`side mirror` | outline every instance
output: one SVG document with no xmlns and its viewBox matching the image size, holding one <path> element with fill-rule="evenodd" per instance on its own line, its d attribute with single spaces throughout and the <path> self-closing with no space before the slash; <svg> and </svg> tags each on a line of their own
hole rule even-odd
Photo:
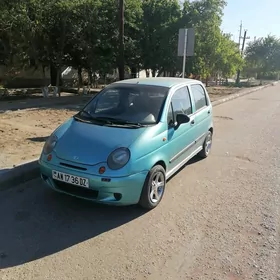
<svg viewBox="0 0 280 280">
<path fill-rule="evenodd" d="M 187 115 L 183 114 L 177 114 L 176 119 L 177 124 L 178 126 L 185 123 L 189 123 L 190 119 Z"/>
</svg>

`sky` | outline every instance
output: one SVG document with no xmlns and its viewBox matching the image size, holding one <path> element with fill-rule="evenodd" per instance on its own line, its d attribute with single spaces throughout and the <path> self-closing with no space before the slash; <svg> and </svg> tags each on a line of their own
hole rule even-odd
<svg viewBox="0 0 280 280">
<path fill-rule="evenodd" d="M 274 35 L 280 38 L 280 0 L 227 0 L 227 6 L 224 10 L 224 16 L 223 20 L 222 29 L 225 33 L 229 33 L 233 34 L 232 39 L 238 43 L 239 32 L 241 20 L 243 23 L 243 34 L 245 29 L 247 29 L 247 36 L 251 36 L 250 37 L 249 41 L 253 40 L 256 35 L 256 38 L 263 37 L 267 36 L 269 34 Z"/>
</svg>

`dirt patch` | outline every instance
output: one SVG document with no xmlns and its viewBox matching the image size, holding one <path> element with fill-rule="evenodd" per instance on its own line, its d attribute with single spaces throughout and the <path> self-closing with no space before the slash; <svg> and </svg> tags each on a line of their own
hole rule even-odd
<svg viewBox="0 0 280 280">
<path fill-rule="evenodd" d="M 212 102 L 219 99 L 232 94 L 236 93 L 241 90 L 241 89 L 237 87 L 232 87 L 218 86 L 216 87 L 207 87 L 207 90 L 209 94 L 210 98 Z"/>
<path fill-rule="evenodd" d="M 10 167 L 35 158 L 39 156 L 46 138 L 49 136 L 52 131 L 75 113 L 73 110 L 59 109 L 33 109 L 29 110 L 25 110 L 10 112 L 4 114 L 0 114 L 0 169 L 6 167 Z"/>
</svg>

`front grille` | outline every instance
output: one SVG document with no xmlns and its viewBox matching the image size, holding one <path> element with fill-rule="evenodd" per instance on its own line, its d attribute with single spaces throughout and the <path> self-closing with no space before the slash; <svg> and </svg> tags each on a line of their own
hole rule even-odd
<svg viewBox="0 0 280 280">
<path fill-rule="evenodd" d="M 79 170 L 83 170 L 85 171 L 88 169 L 86 168 L 85 168 L 78 166 L 73 165 L 64 163 L 61 162 L 60 165 L 71 168 Z"/>
<path fill-rule="evenodd" d="M 73 195 L 87 198 L 92 199 L 97 199 L 98 195 L 98 191 L 76 186 L 63 182 L 57 180 L 53 180 L 55 184 L 57 189 L 62 191 Z"/>
</svg>

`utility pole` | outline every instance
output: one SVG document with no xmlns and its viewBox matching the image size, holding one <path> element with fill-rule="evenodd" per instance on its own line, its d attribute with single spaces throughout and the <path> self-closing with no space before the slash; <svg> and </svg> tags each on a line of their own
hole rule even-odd
<svg viewBox="0 0 280 280">
<path fill-rule="evenodd" d="M 239 32 L 239 43 L 238 41 L 239 51 L 240 49 L 241 42 L 242 36 L 242 26 L 243 28 L 242 24 L 242 20 L 241 22 Z"/>
<path fill-rule="evenodd" d="M 250 37 L 247 37 L 247 30 L 244 31 L 244 36 L 240 38 L 244 39 L 243 40 L 241 52 L 241 56 L 243 57 L 244 50 L 245 46 L 245 41 L 248 39 L 250 39 Z M 240 81 L 240 71 L 241 73 L 240 69 L 238 69 L 236 81 L 236 84 L 239 85 Z"/>
<path fill-rule="evenodd" d="M 183 61 L 183 67 L 182 78 L 186 77 L 185 76 L 186 59 L 187 45 L 187 41 L 188 31 L 186 28 L 185 32 L 184 41 Z"/>
<path fill-rule="evenodd" d="M 120 17 L 119 36 L 119 61 L 118 65 L 119 75 L 119 80 L 124 80 L 125 73 L 124 50 L 124 0 L 119 0 L 119 13 Z"/>
</svg>

